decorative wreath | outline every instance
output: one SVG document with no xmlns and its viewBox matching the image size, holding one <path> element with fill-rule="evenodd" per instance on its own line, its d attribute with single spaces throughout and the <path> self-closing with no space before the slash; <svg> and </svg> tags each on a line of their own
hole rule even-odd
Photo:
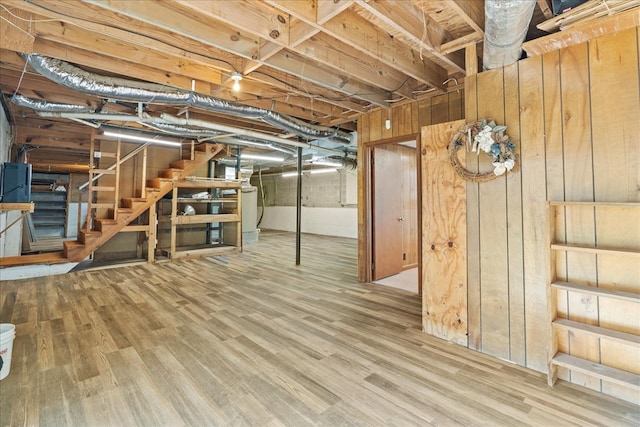
<svg viewBox="0 0 640 427">
<path fill-rule="evenodd" d="M 505 132 L 507 126 L 498 126 L 492 119 L 487 124 L 487 118 L 462 126 L 452 137 L 448 146 L 449 159 L 451 164 L 459 176 L 468 181 L 477 182 L 487 182 L 495 179 L 507 172 L 516 172 L 518 168 L 518 155 L 514 152 L 515 147 Z M 482 151 L 492 158 L 494 167 L 493 171 L 484 173 L 468 171 L 460 162 L 457 153 L 459 148 L 464 146 L 469 150 L 478 154 Z"/>
</svg>

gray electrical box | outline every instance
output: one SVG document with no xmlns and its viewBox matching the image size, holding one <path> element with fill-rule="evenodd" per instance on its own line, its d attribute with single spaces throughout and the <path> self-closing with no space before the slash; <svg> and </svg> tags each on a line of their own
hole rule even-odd
<svg viewBox="0 0 640 427">
<path fill-rule="evenodd" d="M 31 165 L 24 163 L 4 163 L 2 167 L 0 183 L 0 201 L 4 203 L 26 203 L 30 202 L 31 194 Z"/>
</svg>

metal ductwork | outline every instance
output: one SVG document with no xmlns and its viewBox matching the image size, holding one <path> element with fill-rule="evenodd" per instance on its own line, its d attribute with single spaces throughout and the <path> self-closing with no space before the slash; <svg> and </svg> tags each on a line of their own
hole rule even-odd
<svg viewBox="0 0 640 427">
<path fill-rule="evenodd" d="M 30 98 L 19 95 L 15 95 L 10 98 L 12 102 L 20 106 L 32 109 L 40 116 L 65 118 L 77 121 L 96 128 L 106 127 L 139 132 L 139 129 L 135 129 L 97 122 L 103 120 L 126 122 L 135 122 L 156 131 L 179 137 L 195 139 L 202 142 L 213 140 L 224 144 L 256 146 L 266 149 L 271 149 L 294 155 L 296 153 L 292 147 L 301 147 L 315 152 L 327 154 L 341 158 L 351 158 L 350 154 L 342 150 L 322 147 L 308 143 L 285 139 L 280 137 L 208 122 L 203 120 L 183 119 L 163 113 L 160 117 L 154 117 L 145 112 L 135 115 L 120 113 L 96 113 L 83 106 L 68 104 L 59 104 Z"/>
<path fill-rule="evenodd" d="M 139 82 L 123 78 L 103 76 L 88 72 L 64 61 L 35 54 L 25 54 L 24 58 L 36 71 L 45 77 L 67 88 L 98 97 L 115 99 L 123 101 L 169 105 L 190 106 L 208 111 L 221 113 L 239 117 L 263 121 L 286 132 L 295 134 L 308 139 L 326 139 L 344 144 L 351 144 L 351 133 L 324 126 L 313 125 L 291 117 L 269 110 L 245 105 L 214 97 L 152 83 Z"/>
<path fill-rule="evenodd" d="M 522 51 L 522 44 L 525 39 L 537 0 L 485 0 L 485 31 L 483 57 L 483 68 L 487 70 L 501 67 L 514 63 L 520 58 Z"/>
<path fill-rule="evenodd" d="M 95 111 L 93 108 L 80 105 L 65 104 L 46 102 L 48 101 L 30 98 L 17 94 L 11 96 L 11 102 L 18 106 L 32 109 L 38 111 L 58 112 L 77 113 L 94 113 Z"/>
</svg>

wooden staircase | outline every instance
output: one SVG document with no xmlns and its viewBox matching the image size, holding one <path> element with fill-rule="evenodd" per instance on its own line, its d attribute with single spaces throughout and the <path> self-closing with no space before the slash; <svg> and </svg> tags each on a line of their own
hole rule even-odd
<svg viewBox="0 0 640 427">
<path fill-rule="evenodd" d="M 225 146 L 217 144 L 201 144 L 196 146 L 193 156 L 193 160 L 183 159 L 171 163 L 170 168 L 160 171 L 158 177 L 148 180 L 146 190 L 146 197 L 136 198 L 125 198 L 121 200 L 121 205 L 117 210 L 117 215 L 111 208 L 110 213 L 111 218 L 99 219 L 94 219 L 94 230 L 80 230 L 77 241 L 64 241 L 63 257 L 69 262 L 77 262 L 81 261 L 110 239 L 135 219 L 141 215 L 160 199 L 172 190 L 174 181 L 185 179 L 223 150 Z"/>
</svg>

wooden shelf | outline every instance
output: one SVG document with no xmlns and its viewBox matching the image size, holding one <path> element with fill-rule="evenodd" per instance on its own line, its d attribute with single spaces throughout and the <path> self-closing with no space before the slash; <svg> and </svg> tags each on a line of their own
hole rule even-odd
<svg viewBox="0 0 640 427">
<path fill-rule="evenodd" d="M 640 294 L 610 289 L 566 282 L 555 282 L 551 284 L 551 288 L 562 290 L 575 292 L 603 297 L 612 298 L 636 303 L 640 303 Z"/>
<path fill-rule="evenodd" d="M 640 375 L 618 369 L 593 362 L 563 353 L 557 353 L 551 361 L 552 365 L 563 367 L 579 372 L 587 374 L 600 379 L 635 389 L 640 391 Z"/>
<path fill-rule="evenodd" d="M 549 206 L 574 206 L 597 207 L 609 207 L 616 208 L 625 207 L 638 208 L 640 207 L 640 203 L 628 202 L 592 202 L 570 201 L 549 201 Z"/>
<path fill-rule="evenodd" d="M 13 210 L 17 210 L 25 212 L 33 213 L 34 211 L 34 204 L 33 202 L 29 202 L 27 203 L 0 203 L 0 212 L 8 211 Z"/>
<path fill-rule="evenodd" d="M 571 354 L 558 352 L 560 331 L 567 331 L 576 343 L 586 342 L 591 337 L 589 349 L 611 352 L 613 348 L 625 355 L 635 355 L 640 345 L 640 338 L 636 322 L 622 320 L 618 317 L 616 322 L 609 322 L 606 327 L 594 325 L 600 317 L 594 317 L 591 313 L 573 312 L 573 316 L 569 316 L 569 308 L 558 318 L 559 291 L 627 302 L 636 304 L 640 303 L 640 294 L 636 291 L 638 284 L 635 279 L 625 285 L 626 290 L 632 288 L 633 292 L 624 291 L 569 282 L 574 276 L 583 278 L 584 274 L 579 270 L 584 266 L 577 264 L 570 270 L 564 270 L 564 274 L 570 275 L 562 281 L 555 278 L 557 265 L 554 254 L 561 252 L 587 253 L 597 255 L 612 255 L 611 260 L 621 260 L 615 265 L 623 266 L 628 262 L 627 258 L 640 258 L 640 249 L 636 238 L 630 247 L 592 246 L 553 242 L 555 232 L 557 208 L 561 207 L 569 213 L 584 207 L 591 208 L 593 212 L 582 210 L 581 214 L 597 215 L 594 208 L 604 208 L 613 210 L 605 216 L 610 219 L 617 213 L 640 207 L 640 203 L 623 202 L 548 201 L 549 220 L 550 256 L 551 281 L 548 286 L 550 341 L 548 381 L 549 385 L 554 385 L 558 375 L 558 367 L 567 368 L 569 372 L 581 374 L 627 387 L 640 391 L 640 375 L 636 374 L 637 364 L 629 362 L 611 366 L 586 360 Z M 574 217 L 577 222 L 581 216 L 564 215 L 564 231 L 574 225 L 568 223 Z M 599 236 L 603 239 L 625 234 L 626 229 L 614 227 L 615 233 L 611 236 L 604 235 Z M 619 305 L 622 310 L 634 311 L 636 306 Z M 618 307 L 613 301 L 606 305 L 610 312 Z M 613 342 L 630 348 L 613 347 Z M 602 227 L 605 235 L 612 228 Z M 619 242 L 627 246 L 628 242 L 620 239 Z M 620 222 L 619 227 L 625 227 L 625 222 Z M 571 295 L 566 295 L 567 301 L 571 301 Z M 608 358 L 602 358 L 602 362 L 607 363 Z M 594 303 L 599 307 L 599 300 Z M 582 322 L 575 319 L 582 318 Z"/>
<path fill-rule="evenodd" d="M 219 251 L 226 247 L 234 250 L 241 251 L 242 247 L 241 220 L 241 184 L 240 180 L 214 179 L 203 179 L 192 177 L 188 179 L 173 181 L 172 198 L 160 200 L 171 204 L 171 212 L 165 212 L 159 219 L 159 223 L 170 223 L 170 243 L 168 249 L 162 249 L 172 258 L 189 256 L 210 251 Z M 218 241 L 219 246 L 212 246 L 213 241 L 207 236 L 208 241 L 206 245 L 178 246 L 178 232 L 184 232 L 186 226 L 200 224 L 218 224 L 217 231 L 224 234 L 217 236 L 224 242 Z M 182 197 L 178 192 L 184 189 L 196 189 L 205 190 L 209 194 L 217 195 L 229 190 L 234 190 L 236 194 L 212 198 Z M 178 211 L 186 205 L 199 206 L 198 211 L 193 215 L 180 215 Z M 202 212 L 204 208 L 207 204 L 207 213 Z"/>
<path fill-rule="evenodd" d="M 597 326 L 561 318 L 558 318 L 553 321 L 553 326 L 559 329 L 586 334 L 599 338 L 615 341 L 629 346 L 640 347 L 640 336 Z"/>
<path fill-rule="evenodd" d="M 552 243 L 550 248 L 553 250 L 571 252 L 579 252 L 597 254 L 622 255 L 636 256 L 640 258 L 640 249 L 620 248 L 592 247 L 568 244 Z"/>
</svg>

